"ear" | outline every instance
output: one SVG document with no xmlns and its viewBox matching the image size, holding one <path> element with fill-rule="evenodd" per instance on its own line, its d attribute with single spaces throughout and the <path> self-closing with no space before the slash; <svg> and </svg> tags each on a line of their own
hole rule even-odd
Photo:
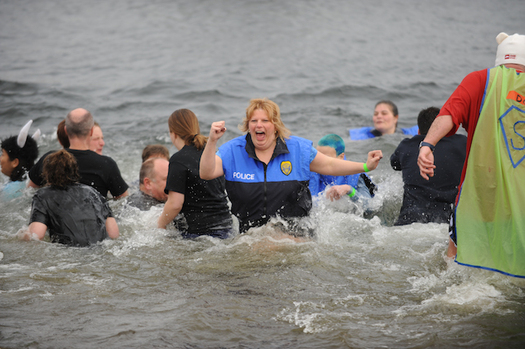
<svg viewBox="0 0 525 349">
<path fill-rule="evenodd" d="M 89 136 L 92 137 L 94 131 L 94 127 L 96 126 L 93 126 L 90 131 L 90 132 Z"/>
<path fill-rule="evenodd" d="M 67 126 L 64 126 L 64 130 L 67 137 L 69 137 L 67 130 Z"/>
<path fill-rule="evenodd" d="M 13 167 L 14 168 L 18 167 L 19 163 L 20 163 L 18 158 L 16 158 L 12 161 L 11 162 L 11 163 Z"/>
<path fill-rule="evenodd" d="M 336 157 L 339 159 L 340 159 L 344 160 L 345 154 L 344 152 L 340 154 Z"/>
<path fill-rule="evenodd" d="M 143 183 L 144 181 L 144 185 L 147 190 L 150 190 L 151 188 L 151 179 L 147 177 L 145 177 Z"/>
</svg>

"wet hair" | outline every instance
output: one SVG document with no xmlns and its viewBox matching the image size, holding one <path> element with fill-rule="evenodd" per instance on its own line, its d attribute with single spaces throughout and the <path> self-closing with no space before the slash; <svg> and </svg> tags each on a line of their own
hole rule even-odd
<svg viewBox="0 0 525 349">
<path fill-rule="evenodd" d="M 83 138 L 89 136 L 90 132 L 94 125 L 94 121 L 92 116 L 90 112 L 86 110 L 84 114 L 81 117 L 75 118 L 77 120 L 72 120 L 72 112 L 68 113 L 65 123 L 67 130 L 68 137 L 74 138 L 75 137 Z"/>
<path fill-rule="evenodd" d="M 439 113 L 440 109 L 436 107 L 430 107 L 420 111 L 419 116 L 418 114 L 417 122 L 420 134 L 422 135 L 426 135 L 432 124 L 435 119 Z"/>
<path fill-rule="evenodd" d="M 80 177 L 78 170 L 78 166 L 75 157 L 66 150 L 63 149 L 49 155 L 44 159 L 43 166 L 43 176 L 48 185 L 62 189 L 64 189 L 69 185 L 73 184 L 79 181 Z"/>
<path fill-rule="evenodd" d="M 169 151 L 166 146 L 159 144 L 151 144 L 153 145 L 148 145 L 143 149 L 142 156 L 142 162 L 143 162 L 153 157 L 164 158 L 169 161 Z"/>
<path fill-rule="evenodd" d="M 243 120 L 239 127 L 242 132 L 249 132 L 249 122 L 255 111 L 259 109 L 265 111 L 269 119 L 273 124 L 276 130 L 276 136 L 280 138 L 284 141 L 285 138 L 289 138 L 291 134 L 290 130 L 286 127 L 282 121 L 280 114 L 280 109 L 276 103 L 266 98 L 261 99 L 252 99 L 249 105 L 246 110 L 246 116 Z"/>
<path fill-rule="evenodd" d="M 24 147 L 20 148 L 17 142 L 17 136 L 13 136 L 5 139 L 1 142 L 1 149 L 5 150 L 9 157 L 10 161 L 19 160 L 18 167 L 14 168 L 9 177 L 11 181 L 23 181 L 27 171 L 32 168 L 38 156 L 38 146 L 36 141 L 32 137 L 28 136 L 27 137 Z"/>
<path fill-rule="evenodd" d="M 64 148 L 69 148 L 70 146 L 70 144 L 69 139 L 65 130 L 65 119 L 58 124 L 57 131 L 57 138 L 59 142 L 63 147 Z"/>
<path fill-rule="evenodd" d="M 191 110 L 185 109 L 179 109 L 172 113 L 168 121 L 169 131 L 174 133 L 182 139 L 184 140 L 185 145 L 193 145 L 199 150 L 205 149 L 204 148 L 208 138 L 201 134 L 198 120 L 195 114 Z"/>
<path fill-rule="evenodd" d="M 336 152 L 336 156 L 338 156 L 344 152 L 345 150 L 345 144 L 343 139 L 339 136 L 335 134 L 328 134 L 321 138 L 318 142 L 318 146 L 327 146 L 333 148 Z"/>
<path fill-rule="evenodd" d="M 394 116 L 398 116 L 398 109 L 397 107 L 392 101 L 388 100 L 382 100 L 378 102 L 377 102 L 374 108 L 381 104 L 385 104 L 389 106 Z"/>
<path fill-rule="evenodd" d="M 151 158 L 142 163 L 140 170 L 139 179 L 140 184 L 144 184 L 144 179 L 147 178 L 152 178 L 154 174 L 154 170 L 155 162 L 156 158 Z"/>
</svg>

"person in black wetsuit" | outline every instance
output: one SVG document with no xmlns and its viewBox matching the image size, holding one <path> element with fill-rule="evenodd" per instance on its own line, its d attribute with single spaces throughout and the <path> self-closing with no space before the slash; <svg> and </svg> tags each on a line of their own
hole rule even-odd
<svg viewBox="0 0 525 349">
<path fill-rule="evenodd" d="M 455 135 L 444 138 L 439 144 L 439 150 L 435 154 L 435 161 L 440 165 L 440 172 L 438 176 L 433 177 L 428 181 L 421 177 L 417 161 L 419 153 L 419 147 L 430 127 L 440 110 L 434 106 L 421 111 L 418 116 L 418 125 L 421 134 L 403 140 L 391 156 L 390 161 L 393 169 L 402 172 L 404 187 L 403 203 L 395 225 L 404 225 L 416 222 L 425 223 L 431 222 L 442 223 L 448 223 L 458 191 L 458 187 L 466 154 L 466 146 L 467 138 L 463 135 Z"/>
<path fill-rule="evenodd" d="M 18 235 L 21 240 L 42 240 L 48 228 L 50 241 L 73 246 L 88 246 L 101 241 L 109 237 L 115 240 L 119 235 L 119 228 L 107 202 L 96 190 L 89 186 L 78 183 L 79 176 L 77 164 L 73 155 L 65 150 L 61 150 L 46 157 L 43 172 L 48 185 L 37 191 L 33 198 L 29 225 L 28 229 L 19 231 Z"/>
</svg>

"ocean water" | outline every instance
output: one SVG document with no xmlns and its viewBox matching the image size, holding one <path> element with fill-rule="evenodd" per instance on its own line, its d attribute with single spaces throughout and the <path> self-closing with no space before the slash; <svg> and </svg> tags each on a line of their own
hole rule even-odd
<svg viewBox="0 0 525 349">
<path fill-rule="evenodd" d="M 371 215 L 349 202 L 318 201 L 308 219 L 317 232 L 314 240 L 299 243 L 280 238 L 271 225 L 223 241 L 206 237 L 184 241 L 176 231 L 155 229 L 161 206 L 142 213 L 112 201 L 122 237 L 93 248 L 69 248 L 45 242 L 19 242 L 15 232 L 27 225 L 33 191 L 28 189 L 22 198 L 0 205 L 0 348 L 139 348 L 454 348 L 522 348 L 525 344 L 525 282 L 499 274 L 460 266 L 444 257 L 447 241 L 446 224 L 417 224 L 393 228 L 402 200 L 402 176 L 390 168 L 389 157 L 403 137 L 398 135 L 358 142 L 346 141 L 346 158 L 363 162 L 369 149 L 382 149 L 385 157 L 371 178 L 380 186 Z M 419 110 L 433 105 L 440 107 L 467 73 L 494 65 L 497 33 L 523 33 L 523 0 L 487 1 L 359 1 L 145 0 L 113 1 L 20 0 L 0 2 L 0 139 L 16 134 L 29 119 L 35 120 L 32 129 L 41 128 L 40 154 L 59 148 L 54 131 L 70 109 L 81 107 L 90 110 L 103 129 L 106 145 L 103 152 L 116 160 L 127 183 L 137 181 L 143 146 L 162 142 L 174 153 L 168 134 L 167 119 L 174 110 L 185 107 L 196 112 L 205 135 L 213 121 L 225 119 L 228 129 L 224 141 L 242 134 L 237 127 L 251 98 L 268 97 L 279 104 L 285 124 L 296 135 L 316 141 L 328 132 L 347 137 L 349 128 L 370 125 L 375 102 L 389 98 L 399 106 L 401 127 L 414 126 Z M 8 180 L 2 174 L 0 184 Z"/>
</svg>

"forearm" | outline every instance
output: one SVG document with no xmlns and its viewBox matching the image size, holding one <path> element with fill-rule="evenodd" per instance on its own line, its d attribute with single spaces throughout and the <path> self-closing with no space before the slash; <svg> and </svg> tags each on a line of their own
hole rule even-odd
<svg viewBox="0 0 525 349">
<path fill-rule="evenodd" d="M 30 240 L 42 240 L 44 237 L 47 230 L 47 226 L 45 224 L 38 222 L 32 222 L 27 229 L 19 230 L 17 234 L 18 238 L 21 240 L 29 241 Z"/>
<path fill-rule="evenodd" d="M 115 218 L 113 217 L 108 217 L 106 220 L 106 230 L 108 234 L 108 235 L 111 239 L 115 239 L 119 237 L 119 229 Z"/>
<path fill-rule="evenodd" d="M 174 220 L 181 210 L 184 200 L 184 194 L 177 193 L 170 191 L 167 202 L 164 206 L 163 212 L 159 218 L 158 223 L 158 228 L 165 229 L 168 224 Z"/>
<path fill-rule="evenodd" d="M 442 115 L 434 120 L 426 136 L 425 137 L 424 142 L 427 142 L 435 146 L 441 139 L 447 135 L 454 126 L 453 119 L 452 121 L 452 116 L 448 115 Z"/>
<path fill-rule="evenodd" d="M 215 152 L 216 146 L 216 142 L 208 141 L 203 151 L 200 161 L 199 174 L 202 179 L 207 180 L 215 179 L 214 174 L 216 166 L 216 156 Z"/>
</svg>

